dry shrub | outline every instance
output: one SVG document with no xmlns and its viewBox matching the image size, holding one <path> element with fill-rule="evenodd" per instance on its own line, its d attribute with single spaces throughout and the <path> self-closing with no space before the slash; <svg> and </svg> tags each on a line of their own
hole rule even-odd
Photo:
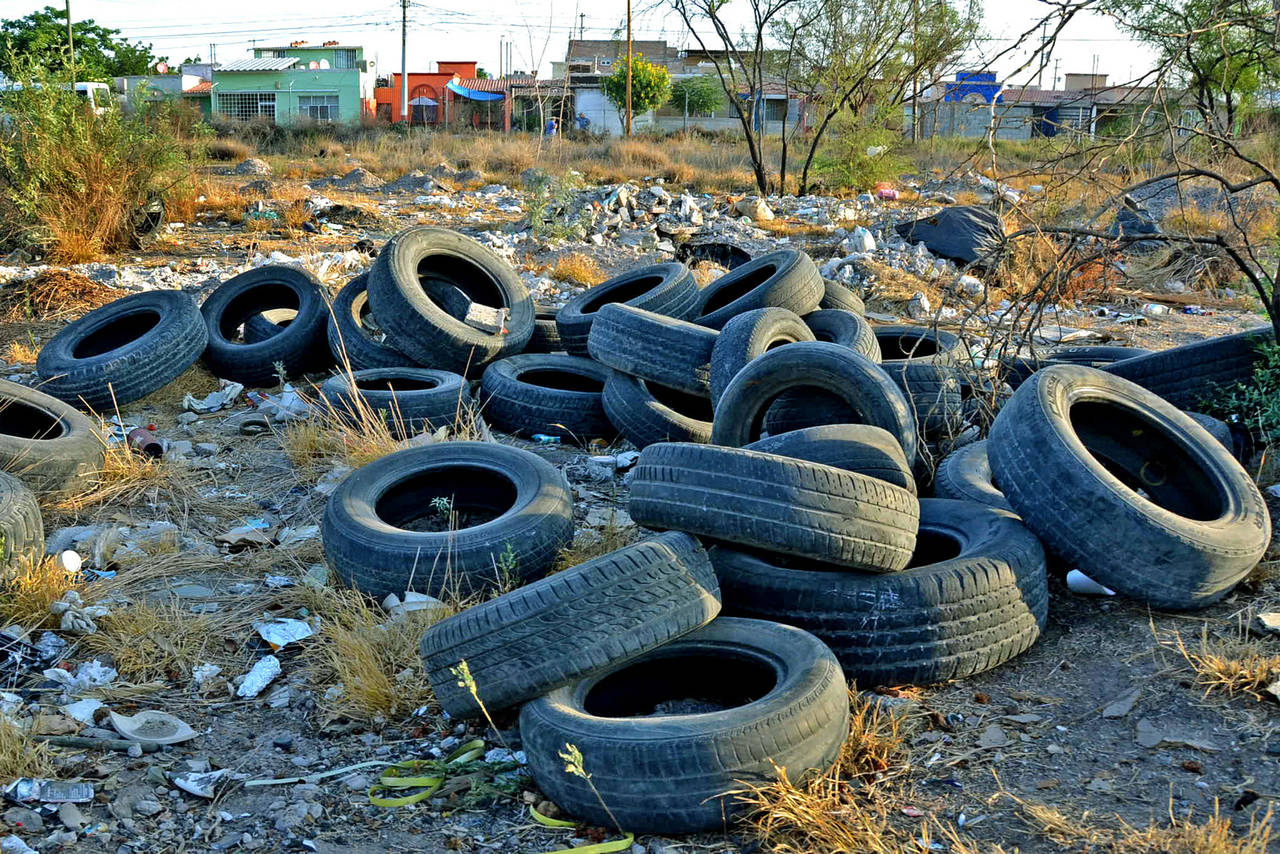
<svg viewBox="0 0 1280 854">
<path fill-rule="evenodd" d="M 342 143 L 334 139 L 321 139 L 317 146 L 316 156 L 320 158 L 337 157 L 341 157 L 346 155 L 346 149 Z"/>
<path fill-rule="evenodd" d="M 53 496 L 52 510 L 58 513 L 75 515 L 86 509 L 106 504 L 122 507 L 143 503 L 154 506 L 164 504 L 179 513 L 184 513 L 197 503 L 195 486 L 192 476 L 193 471 L 185 466 L 160 459 L 152 459 L 132 449 L 126 443 L 111 443 L 106 446 L 103 467 L 87 488 L 80 492 L 65 496 Z"/>
<path fill-rule="evenodd" d="M 616 516 L 611 516 L 606 526 L 597 530 L 584 530 L 577 533 L 572 544 L 560 550 L 553 571 L 560 571 L 574 567 L 618 550 L 639 540 L 639 530 L 633 525 L 621 526 L 617 524 Z"/>
<path fill-rule="evenodd" d="M 216 161 L 235 162 L 240 162 L 251 156 L 253 150 L 245 143 L 234 138 L 224 137 L 209 142 L 206 148 L 206 152 L 209 158 Z"/>
<path fill-rule="evenodd" d="M 47 269 L 28 280 L 12 282 L 0 290 L 0 320 L 9 323 L 32 321 L 57 321 L 75 319 L 89 311 L 114 301 L 120 297 L 120 293 L 79 273 L 58 269 Z"/>
<path fill-rule="evenodd" d="M 67 591 L 83 589 L 77 573 L 67 571 L 57 556 L 41 556 L 24 555 L 15 557 L 12 566 L 0 572 L 0 624 L 16 624 L 28 630 L 55 626 L 58 621 L 50 612 L 50 605 L 60 600 Z"/>
<path fill-rule="evenodd" d="M 0 780 L 9 781 L 23 777 L 46 778 L 53 777 L 56 773 L 51 750 L 47 745 L 29 736 L 14 723 L 4 717 L 0 717 Z"/>
<path fill-rule="evenodd" d="M 1176 651 L 1194 671 L 1196 683 L 1204 687 L 1205 694 L 1220 692 L 1230 696 L 1243 693 L 1260 700 L 1267 696 L 1266 688 L 1280 679 L 1280 648 L 1267 638 L 1253 638 L 1243 628 L 1234 637 L 1222 638 L 1211 636 L 1206 625 L 1196 643 L 1190 647 L 1177 631 L 1159 640 L 1162 646 Z"/>
<path fill-rule="evenodd" d="M 1182 205 L 1168 213 L 1162 220 L 1162 226 L 1167 233 L 1184 234 L 1194 236 L 1212 236 L 1231 232 L 1232 228 L 1227 213 L 1221 210 L 1206 211 L 1194 205 Z"/>
<path fill-rule="evenodd" d="M 215 659 L 226 659 L 224 643 L 229 634 L 220 623 L 218 614 L 195 614 L 175 602 L 160 606 L 138 603 L 125 606 L 113 605 L 108 615 L 97 619 L 98 631 L 84 636 L 83 644 L 88 654 L 111 655 L 115 668 L 127 679 L 138 682 L 163 681 L 187 681 L 194 666 Z M 237 647 L 241 646 L 241 639 L 231 638 Z"/>
<path fill-rule="evenodd" d="M 606 277 L 604 272 L 593 258 L 585 254 L 576 252 L 567 254 L 555 259 L 548 271 L 548 275 L 557 280 L 564 281 L 583 286 L 589 287 L 599 284 L 604 281 Z"/>
<path fill-rule="evenodd" d="M 616 141 L 609 146 L 607 155 L 609 159 L 628 167 L 640 167 L 645 169 L 664 172 L 672 167 L 672 160 L 666 150 L 658 143 L 635 139 Z"/>
<path fill-rule="evenodd" d="M 445 615 L 438 611 L 411 612 L 395 620 L 357 591 L 326 588 L 313 594 L 309 609 L 321 616 L 321 630 L 303 655 L 319 695 L 334 686 L 341 686 L 340 690 L 329 692 L 321 703 L 327 715 L 362 721 L 381 722 L 404 716 L 431 702 L 433 698 L 418 652 L 418 644 L 424 630 Z"/>
<path fill-rule="evenodd" d="M 41 346 L 37 344 L 32 336 L 28 335 L 25 339 L 16 339 L 11 341 L 5 346 L 4 355 L 5 361 L 10 364 L 34 364 L 38 356 Z"/>
</svg>

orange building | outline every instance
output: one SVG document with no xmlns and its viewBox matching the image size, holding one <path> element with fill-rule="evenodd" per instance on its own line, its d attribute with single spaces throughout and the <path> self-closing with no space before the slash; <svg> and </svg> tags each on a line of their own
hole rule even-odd
<svg viewBox="0 0 1280 854">
<path fill-rule="evenodd" d="M 414 125 L 442 125 L 457 121 L 459 103 L 473 101 L 485 103 L 488 108 L 482 112 L 471 111 L 471 125 L 510 128 L 510 98 L 504 81 L 476 79 L 477 61 L 439 61 L 436 72 L 409 72 L 408 77 L 409 113 L 407 117 L 401 113 L 401 74 L 389 74 L 389 86 L 377 87 L 374 92 L 378 120 L 389 122 L 407 121 Z"/>
</svg>

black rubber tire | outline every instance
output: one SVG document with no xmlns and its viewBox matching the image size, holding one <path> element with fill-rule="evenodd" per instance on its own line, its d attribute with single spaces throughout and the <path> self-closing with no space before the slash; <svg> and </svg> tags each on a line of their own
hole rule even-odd
<svg viewBox="0 0 1280 854">
<path fill-rule="evenodd" d="M 429 627 L 419 644 L 423 663 L 438 702 L 450 716 L 472 718 L 520 704 L 563 685 L 620 665 L 709 623 L 720 611 L 718 584 L 705 551 L 694 537 L 675 532 L 662 534 L 602 556 L 466 610 Z M 485 709 L 451 671 L 465 660 Z"/>
<path fill-rule="evenodd" d="M 572 502 L 568 481 L 551 463 L 527 451 L 495 443 L 466 441 L 439 443 L 396 452 L 355 470 L 340 483 L 327 502 L 322 523 L 322 540 L 327 562 L 345 583 L 377 599 L 409 589 L 434 595 L 462 595 L 499 586 L 497 567 L 513 554 L 515 581 L 538 579 L 552 567 L 558 555 L 573 539 Z M 480 524 L 449 531 L 410 531 L 399 524 L 428 518 L 435 497 L 450 499 L 453 513 L 478 511 L 498 514 Z M 413 485 L 420 478 L 441 479 L 444 483 Z"/>
<path fill-rule="evenodd" d="M 216 376 L 259 387 L 276 385 L 278 381 L 278 366 L 283 366 L 285 376 L 290 377 L 326 369 L 334 363 L 326 339 L 329 310 L 322 284 L 310 273 L 298 268 L 283 266 L 264 266 L 235 276 L 219 285 L 201 307 L 208 336 L 208 343 L 203 355 L 206 365 Z M 285 307 L 297 308 L 298 315 L 279 333 L 256 343 L 235 342 L 236 331 L 251 318 L 267 308 Z"/>
<path fill-rule="evenodd" d="M 49 395 L 16 383 L 0 380 L 0 469 L 18 477 L 40 496 L 49 493 L 79 493 L 88 489 L 103 466 L 106 442 L 93 421 L 69 405 Z"/>
<path fill-rule="evenodd" d="M 1275 343 L 1270 326 L 1241 333 L 1219 337 L 1113 363 L 1102 370 L 1135 383 L 1182 409 L 1196 409 L 1220 390 L 1231 390 L 1236 384 L 1251 385 L 1255 367 L 1261 359 L 1260 345 Z"/>
<path fill-rule="evenodd" d="M 848 286 L 828 279 L 823 279 L 824 294 L 818 306 L 819 310 L 847 310 L 864 317 L 866 310 L 864 300 Z"/>
<path fill-rule="evenodd" d="M 916 457 L 917 433 L 909 404 L 900 389 L 881 367 L 846 347 L 826 342 L 804 342 L 777 349 L 755 360 L 736 375 L 717 405 L 712 441 L 720 445 L 739 447 L 761 438 L 767 412 L 782 395 L 792 391 L 791 400 L 825 391 L 849 407 L 838 422 L 817 420 L 793 425 L 792 430 L 827 423 L 866 423 L 886 429 L 900 442 L 909 463 Z"/>
<path fill-rule="evenodd" d="M 370 269 L 368 287 L 370 304 L 394 347 L 421 364 L 461 373 L 480 368 L 494 360 L 521 352 L 531 338 L 534 324 L 534 304 L 525 285 L 507 262 L 479 243 L 457 232 L 435 227 L 414 227 L 398 233 L 388 242 Z M 446 311 L 428 294 L 427 287 L 460 290 L 466 297 L 493 308 L 509 309 L 505 333 L 489 333 L 473 327 Z"/>
<path fill-rule="evenodd" d="M 928 440 L 947 437 L 959 432 L 964 418 L 962 391 L 956 371 L 945 363 L 919 362 L 908 360 L 882 363 L 882 367 L 903 392 L 914 416 L 918 434 Z"/>
<path fill-rule="evenodd" d="M 1132 347 L 1106 345 L 1056 346 L 1044 356 L 1042 367 L 1053 364 L 1071 364 L 1099 368 L 1129 358 L 1135 358 L 1139 356 L 1151 355 L 1153 351 Z"/>
<path fill-rule="evenodd" d="M 338 365 L 345 368 L 344 357 L 353 372 L 379 368 L 413 367 L 416 363 L 385 340 L 380 341 L 363 324 L 366 315 L 372 317 L 372 310 L 368 303 L 367 286 L 368 274 L 362 274 L 349 281 L 334 297 L 326 330 L 328 346 Z"/>
<path fill-rule="evenodd" d="M 789 309 L 800 316 L 816 310 L 824 295 L 823 282 L 813 261 L 804 253 L 794 249 L 784 249 L 762 255 L 731 270 L 702 289 L 697 309 L 689 319 L 702 326 L 720 330 L 732 318 L 746 311 L 772 306 Z"/>
<path fill-rule="evenodd" d="M 747 783 L 763 784 L 776 778 L 777 768 L 784 767 L 792 780 L 804 779 L 811 769 L 825 770 L 835 762 L 848 735 L 849 700 L 845 681 L 834 655 L 811 634 L 792 627 L 759 621 L 722 618 L 613 671 L 562 687 L 525 705 L 520 714 L 520 732 L 530 771 L 540 790 L 566 812 L 597 826 L 612 827 L 615 819 L 626 831 L 667 835 L 728 828 L 745 806 L 733 795 Z M 722 699 L 716 711 L 662 714 L 661 705 L 690 698 Z M 560 754 L 569 744 L 581 751 L 590 782 L 567 772 Z"/>
<path fill-rule="evenodd" d="M 621 304 L 604 305 L 596 315 L 588 341 L 588 350 L 592 358 L 614 369 L 650 382 L 690 394 L 704 397 L 709 396 L 712 352 L 720 332 L 685 321 Z"/>
<path fill-rule="evenodd" d="M 0 567 L 10 567 L 19 556 L 38 558 L 44 554 L 44 530 L 39 506 L 35 495 L 19 477 L 0 471 Z"/>
<path fill-rule="evenodd" d="M 1061 365 L 1041 369 L 1019 388 L 994 421 L 987 450 L 995 477 L 1010 504 L 1055 555 L 1106 587 L 1159 608 L 1184 609 L 1204 607 L 1224 597 L 1256 564 L 1268 545 L 1271 530 L 1267 509 L 1256 484 L 1230 454 L 1198 424 L 1168 402 L 1130 382 L 1093 368 Z"/>
<path fill-rule="evenodd" d="M 918 363 L 951 363 L 964 353 L 962 340 L 953 333 L 934 328 L 909 325 L 886 325 L 873 327 L 882 358 L 883 363 L 908 360 Z"/>
<path fill-rule="evenodd" d="M 750 450 L 683 443 L 663 443 L 645 447 L 633 472 L 628 512 L 639 525 L 660 530 L 680 530 L 724 542 L 876 572 L 889 572 L 903 569 L 911 559 L 919 519 L 918 500 L 911 492 L 875 478 L 828 466 Z"/>
<path fill-rule="evenodd" d="M 778 566 L 766 557 L 715 547 L 710 553 L 721 582 L 725 613 L 774 620 L 806 629 L 828 644 L 840 661 L 848 679 L 864 687 L 923 684 L 967 677 L 993 668 L 1028 650 L 1044 628 L 1048 606 L 1045 553 L 1036 537 L 1010 513 L 968 502 L 939 499 L 922 499 L 918 553 L 910 569 L 883 575 L 836 571 L 832 567 L 800 563 Z"/>
<path fill-rule="evenodd" d="M 967 501 L 1001 509 L 1011 513 L 1015 512 L 1003 494 L 995 484 L 987 454 L 987 440 L 983 439 L 960 447 L 946 455 L 939 464 L 934 475 L 933 488 L 935 497 Z"/>
<path fill-rule="evenodd" d="M 678 319 L 686 319 L 695 311 L 700 299 L 699 288 L 687 266 L 678 262 L 668 262 L 640 267 L 610 279 L 571 298 L 558 313 L 556 320 L 561 343 L 567 352 L 581 356 L 588 355 L 589 333 L 600 309 L 609 304 L 623 304 Z"/>
<path fill-rule="evenodd" d="M 482 413 L 490 424 L 507 433 L 524 436 L 539 433 L 583 443 L 595 438 L 612 438 L 618 433 L 603 408 L 603 392 L 612 370 L 590 359 L 567 354 L 522 354 L 493 362 L 484 370 L 479 395 Z"/>
<path fill-rule="evenodd" d="M 639 449 L 658 442 L 689 442 L 705 444 L 711 441 L 713 428 L 711 403 L 704 397 L 689 395 L 615 371 L 606 383 L 602 401 L 606 414 L 615 428 Z"/>
<path fill-rule="evenodd" d="M 463 376 L 449 372 L 415 367 L 395 367 L 370 369 L 334 375 L 323 382 L 319 395 L 339 417 L 358 425 L 370 417 L 381 418 L 395 438 L 404 439 L 422 432 L 431 432 L 445 426 L 454 427 L 460 415 L 465 415 L 472 405 L 468 384 Z"/>
<path fill-rule="evenodd" d="M 1202 427 L 1230 452 L 1234 453 L 1234 439 L 1229 425 L 1217 418 L 1207 414 L 1196 412 L 1186 412 L 1188 416 Z"/>
<path fill-rule="evenodd" d="M 278 321 L 269 316 L 281 310 L 277 310 L 253 315 L 244 322 L 242 337 L 245 343 L 257 343 L 268 339 L 278 334 L 292 322 L 292 316 L 286 320 L 282 319 Z"/>
<path fill-rule="evenodd" d="M 879 344 L 869 323 L 859 314 L 852 311 L 839 309 L 824 309 L 804 315 L 803 320 L 813 333 L 816 340 L 839 344 L 850 348 L 876 363 L 882 362 Z"/>
<path fill-rule="evenodd" d="M 917 493 L 917 484 L 900 445 L 891 434 L 879 427 L 856 424 L 833 424 L 811 427 L 767 437 L 746 445 L 745 449 L 826 465 L 882 480 L 905 489 L 913 495 Z"/>
<path fill-rule="evenodd" d="M 113 413 L 115 408 L 142 398 L 170 383 L 194 364 L 205 348 L 207 335 L 202 317 L 192 297 L 180 291 L 153 291 L 127 296 L 94 310 L 64 327 L 41 348 L 36 364 L 42 390 L 66 402 L 100 412 Z"/>
<path fill-rule="evenodd" d="M 785 345 L 815 340 L 814 334 L 800 317 L 787 309 L 770 307 L 744 312 L 731 319 L 721 330 L 712 351 L 710 379 L 710 392 L 713 405 L 718 402 L 734 376 L 749 363 L 766 352 Z"/>
<path fill-rule="evenodd" d="M 559 311 L 558 307 L 543 303 L 534 302 L 535 313 L 534 326 L 530 339 L 523 352 L 528 353 L 549 353 L 562 352 L 564 348 L 561 341 L 556 319 Z"/>
</svg>

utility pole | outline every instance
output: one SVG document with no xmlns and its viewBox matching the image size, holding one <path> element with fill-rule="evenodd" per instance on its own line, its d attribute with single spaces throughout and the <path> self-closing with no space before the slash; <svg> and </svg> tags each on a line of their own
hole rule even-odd
<svg viewBox="0 0 1280 854">
<path fill-rule="evenodd" d="M 75 63 L 75 52 L 73 36 L 72 19 L 71 15 L 70 0 L 66 0 L 66 8 L 67 34 L 70 62 L 73 67 Z"/>
<path fill-rule="evenodd" d="M 498 78 L 501 79 L 505 78 L 505 36 L 500 36 L 499 55 Z"/>
<path fill-rule="evenodd" d="M 625 111 L 625 135 L 629 137 L 632 131 L 632 22 L 631 0 L 627 0 L 627 57 Z"/>
<path fill-rule="evenodd" d="M 919 119 L 920 115 L 918 66 L 919 48 L 919 15 L 918 0 L 912 0 L 912 27 L 913 31 L 912 52 L 912 61 L 913 65 L 912 74 L 912 143 L 919 142 Z"/>
<path fill-rule="evenodd" d="M 402 10 L 402 54 L 400 88 L 400 109 L 402 122 L 409 123 L 409 104 L 407 68 L 407 24 L 408 0 L 401 0 Z"/>
<path fill-rule="evenodd" d="M 585 13 L 579 13 L 580 22 L 579 23 L 579 40 L 582 40 L 584 37 L 585 17 Z"/>
</svg>

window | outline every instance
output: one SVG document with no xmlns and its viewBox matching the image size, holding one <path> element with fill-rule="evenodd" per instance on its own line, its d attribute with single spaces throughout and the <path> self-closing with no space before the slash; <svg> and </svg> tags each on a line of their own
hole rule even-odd
<svg viewBox="0 0 1280 854">
<path fill-rule="evenodd" d="M 275 117 L 276 97 L 274 92 L 244 92 L 226 93 L 215 94 L 216 101 L 215 112 L 234 119 L 249 120 L 261 117 L 274 121 Z"/>
<path fill-rule="evenodd" d="M 260 49 L 258 52 L 258 58 L 284 58 L 286 55 L 285 51 L 280 49 Z"/>
<path fill-rule="evenodd" d="M 788 103 L 787 99 L 775 99 L 771 98 L 764 101 L 764 116 L 766 121 L 781 121 L 785 119 L 787 115 Z"/>
<path fill-rule="evenodd" d="M 350 69 L 356 67 L 356 50 L 352 49 L 338 49 L 334 51 L 333 66 L 334 69 Z"/>
<path fill-rule="evenodd" d="M 306 117 L 314 121 L 336 121 L 339 117 L 339 99 L 337 95 L 299 95 L 298 100 L 298 111 L 300 116 Z"/>
</svg>

